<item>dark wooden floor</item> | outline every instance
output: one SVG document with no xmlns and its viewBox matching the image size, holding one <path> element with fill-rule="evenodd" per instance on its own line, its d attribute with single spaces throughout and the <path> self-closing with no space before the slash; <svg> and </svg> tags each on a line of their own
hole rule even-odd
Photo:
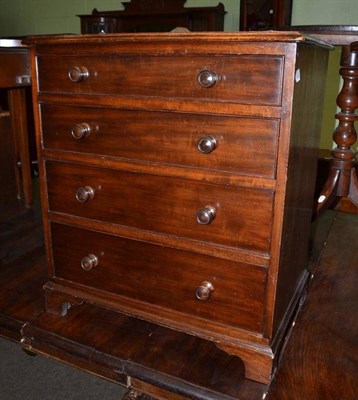
<svg viewBox="0 0 358 400">
<path fill-rule="evenodd" d="M 26 321 L 33 318 L 42 313 L 44 309 L 43 298 L 41 294 L 42 287 L 46 279 L 45 261 L 43 241 L 42 224 L 38 211 L 23 210 L 20 214 L 17 210 L 10 219 L 0 221 L 0 284 L 2 289 L 0 292 L 0 334 L 20 342 L 21 336 L 21 328 Z"/>
<path fill-rule="evenodd" d="M 322 217 L 326 219 L 333 217 L 332 225 L 315 269 L 306 301 L 298 317 L 275 378 L 270 388 L 269 400 L 316 399 L 348 400 L 358 399 L 358 240 L 358 215 L 330 212 Z M 322 236 L 315 239 L 321 240 Z"/>
<path fill-rule="evenodd" d="M 22 345 L 122 384 L 127 384 L 128 375 L 134 384 L 155 385 L 179 395 L 198 400 L 262 399 L 266 392 L 269 400 L 327 400 L 331 399 L 350 400 L 358 398 L 358 357 L 357 353 L 358 301 L 357 289 L 358 283 L 358 216 L 328 211 L 312 226 L 312 244 L 310 252 L 310 268 L 313 274 L 306 301 L 296 320 L 274 379 L 270 387 L 243 379 L 243 365 L 240 359 L 226 354 L 213 344 L 194 337 L 88 304 L 77 306 L 64 318 L 46 314 L 44 308 L 42 286 L 46 279 L 44 251 L 42 244 L 42 227 L 38 213 L 27 211 L 0 224 L 0 285 L 0 334 L 18 342 L 22 341 Z"/>
</svg>

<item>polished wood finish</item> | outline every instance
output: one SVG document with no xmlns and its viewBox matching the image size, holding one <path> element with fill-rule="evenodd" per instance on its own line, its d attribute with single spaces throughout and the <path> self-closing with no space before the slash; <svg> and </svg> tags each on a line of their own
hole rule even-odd
<svg viewBox="0 0 358 400">
<path fill-rule="evenodd" d="M 0 88 L 9 88 L 19 86 L 28 85 L 30 77 L 28 54 L 28 50 L 24 47 L 8 48 L 10 47 L 0 47 L 1 67 Z M 21 82 L 21 78 L 26 80 L 24 83 Z M 22 44 L 17 43 L 18 47 Z"/>
<path fill-rule="evenodd" d="M 275 178 L 278 132 L 279 126 L 277 121 L 269 119 L 252 120 L 243 116 L 236 125 L 237 118 L 195 114 L 109 109 L 48 104 L 41 104 L 43 137 L 45 149 L 70 152 L 78 152 L 100 156 L 106 155 L 123 159 L 142 160 L 170 165 L 179 165 L 204 169 L 236 172 L 243 171 L 248 175 Z M 216 147 L 209 155 L 200 153 L 197 147 L 199 141 L 206 137 L 216 138 Z M 73 127 L 84 122 L 90 126 L 90 132 L 80 140 L 74 140 L 71 134 Z M 185 141 L 182 135 L 184 128 L 188 136 Z M 121 146 L 117 146 L 119 134 Z M 242 149 L 253 149 L 253 151 L 240 151 Z M 240 152 L 240 157 L 236 156 Z"/>
<path fill-rule="evenodd" d="M 222 271 L 221 276 L 216 276 L 217 259 L 192 254 L 188 260 L 186 253 L 168 248 L 164 249 L 144 243 L 126 240 L 52 223 L 54 270 L 53 274 L 55 278 L 79 283 L 87 287 L 113 293 L 113 300 L 123 304 L 138 301 L 137 308 L 139 313 L 154 307 L 160 313 L 159 308 L 177 311 L 188 315 L 193 325 L 202 326 L 202 318 L 216 324 L 226 324 L 260 332 L 262 328 L 264 295 L 266 272 L 264 268 L 227 261 L 226 271 Z M 195 295 L 196 289 L 203 280 L 214 282 L 215 286 L 212 295 L 206 304 L 199 304 Z M 98 266 L 89 271 L 84 271 L 80 264 L 81 258 L 87 255 L 86 251 L 98 256 Z M 67 237 L 80 237 L 79 243 L 66 243 Z M 254 291 L 256 299 L 248 304 L 247 299 Z M 233 279 L 232 271 L 242 278 Z M 166 260 L 172 260 L 165 269 Z M 142 274 L 144 268 L 147 274 Z M 169 319 L 168 324 L 174 324 Z M 200 267 L 205 268 L 203 273 Z M 117 300 L 114 295 L 120 296 Z M 139 304 L 143 302 L 150 305 Z M 135 253 L 139 254 L 134 258 Z"/>
<path fill-rule="evenodd" d="M 331 151 L 327 149 L 320 149 L 319 153 L 318 168 L 316 185 L 315 194 L 315 198 L 318 198 L 325 183 L 328 177 L 330 171 L 330 167 Z M 358 207 L 350 201 L 348 197 L 345 197 L 340 199 L 334 207 L 335 210 L 349 213 L 354 214 L 358 214 Z M 358 162 L 357 156 L 354 167 L 358 173 Z"/>
<path fill-rule="evenodd" d="M 13 202 L 22 199 L 26 208 L 31 208 L 32 204 L 32 194 L 31 167 L 27 112 L 26 99 L 26 86 L 30 86 L 30 75 L 28 49 L 18 40 L 10 40 L 0 39 L 0 90 L 7 90 L 9 108 L 11 121 L 11 128 L 13 136 L 12 144 L 13 148 L 8 148 L 8 152 L 13 153 L 15 157 L 14 164 L 6 167 L 15 171 L 15 178 L 17 185 L 17 196 L 14 196 Z"/>
<path fill-rule="evenodd" d="M 246 377 L 264 383 L 269 382 L 290 322 L 298 308 L 308 277 L 306 262 L 321 112 L 319 98 L 324 85 L 324 71 L 328 56 L 327 46 L 318 45 L 296 33 L 269 32 L 233 34 L 160 34 L 44 37 L 28 39 L 32 54 L 38 144 L 49 278 L 45 286 L 47 312 L 64 316 L 84 307 L 83 301 L 119 311 L 214 342 L 219 348 L 244 360 Z M 239 168 L 237 162 L 229 167 L 211 157 L 222 151 L 220 125 L 229 137 L 240 137 L 239 129 L 251 128 L 254 132 L 241 133 L 252 140 L 251 146 L 233 149 L 243 166 Z M 261 146 L 262 127 L 266 127 L 272 153 L 264 163 L 272 170 L 269 174 L 260 166 L 252 167 L 256 146 Z M 205 118 L 213 123 L 205 135 L 214 136 L 214 150 L 204 154 L 197 148 Z M 108 135 L 96 125 L 100 107 L 109 118 Z M 160 144 L 169 142 L 175 133 L 178 146 L 172 158 Z M 162 114 L 165 127 L 154 144 L 158 123 Z M 140 130 L 145 142 L 138 141 L 132 130 Z M 99 136 L 100 145 L 89 145 L 92 136 Z M 116 132 L 113 124 L 121 124 L 123 117 L 125 122 Z M 198 161 L 207 156 L 210 162 L 195 161 L 195 153 Z"/>
<path fill-rule="evenodd" d="M 2 289 L 0 293 L 0 334 L 21 344 L 27 349 L 49 356 L 131 388 L 131 395 L 142 396 L 146 393 L 159 400 L 177 400 L 183 398 L 202 400 L 261 400 L 267 391 L 269 400 L 336 398 L 350 400 L 358 396 L 355 375 L 356 359 L 354 333 L 357 329 L 357 311 L 356 270 L 357 261 L 356 243 L 358 222 L 357 216 L 327 211 L 312 225 L 309 267 L 313 277 L 308 292 L 307 299 L 296 320 L 277 371 L 270 387 L 243 378 L 244 374 L 243 364 L 238 358 L 229 356 L 211 343 L 194 337 L 88 304 L 74 308 L 64 319 L 44 312 L 42 285 L 47 280 L 45 257 L 41 244 L 41 222 L 35 214 L 30 212 L 1 224 L 0 280 Z M 3 256 L 12 253 L 11 259 Z"/>
<path fill-rule="evenodd" d="M 200 192 L 197 191 L 197 183 L 184 180 L 168 178 L 160 176 L 79 166 L 75 164 L 48 161 L 46 167 L 48 182 L 48 198 L 49 210 L 56 213 L 67 214 L 83 218 L 87 218 L 128 227 L 127 229 L 137 228 L 156 233 L 174 235 L 197 242 L 205 241 L 213 244 L 256 251 L 267 256 L 271 231 L 270 226 L 273 204 L 273 192 L 265 190 L 225 187 L 202 183 Z M 216 210 L 216 218 L 210 225 L 204 226 L 198 223 L 196 217 L 197 211 L 211 204 Z M 94 193 L 93 198 L 84 203 L 77 200 L 76 195 L 78 188 L 86 186 L 93 188 Z M 104 215 L 103 208 L 109 211 Z M 163 209 L 167 210 L 164 214 Z"/>
<path fill-rule="evenodd" d="M 124 5 L 124 10 L 112 11 L 99 11 L 95 8 L 90 15 L 79 15 L 81 22 L 81 34 L 103 34 L 125 32 L 167 32 L 171 31 L 177 27 L 183 27 L 193 31 L 223 31 L 225 10 L 222 3 L 212 7 L 185 7 L 186 0 L 173 0 L 169 1 L 157 0 L 133 0 L 121 3 Z"/>
<path fill-rule="evenodd" d="M 331 26 L 323 25 L 321 26 L 295 26 L 291 29 L 298 29 L 320 39 L 337 46 L 342 46 L 342 50 L 339 73 L 343 80 L 343 86 L 337 98 L 337 104 L 341 111 L 335 116 L 338 121 L 338 125 L 333 134 L 333 139 L 337 146 L 331 151 L 331 164 L 330 171 L 325 184 L 317 200 L 316 214 L 319 214 L 326 209 L 337 204 L 342 199 L 349 199 L 353 206 L 353 210 L 356 212 L 358 205 L 358 177 L 355 165 L 355 156 L 356 152 L 352 149 L 357 140 L 357 135 L 354 124 L 358 120 L 358 116 L 355 112 L 358 106 L 358 52 L 357 45 L 351 42 L 358 40 L 358 26 Z"/>
<path fill-rule="evenodd" d="M 319 40 L 322 40 L 335 46 L 350 46 L 352 42 L 356 41 L 358 33 L 358 25 L 296 25 L 289 28 L 295 30 L 306 33 L 314 37 Z M 281 29 L 288 29 L 285 27 Z"/>
<path fill-rule="evenodd" d="M 119 55 L 112 55 L 105 58 L 98 56 L 67 56 L 38 56 L 39 80 L 39 93 L 97 94 L 105 93 L 109 95 L 148 97 L 169 97 L 183 100 L 210 101 L 217 101 L 261 105 L 281 105 L 281 99 L 283 60 L 279 57 L 268 57 L 244 55 L 238 56 L 225 56 L 218 58 L 197 55 L 193 60 L 182 56 L 165 54 L 145 57 L 141 55 L 128 57 Z M 211 90 L 204 90 L 197 82 L 199 74 L 204 70 L 217 71 L 219 76 L 220 84 L 216 84 Z M 75 86 L 68 78 L 68 72 L 72 65 L 80 64 L 86 67 L 90 76 L 79 85 Z M 223 77 L 219 75 L 225 65 Z"/>
<path fill-rule="evenodd" d="M 332 150 L 331 167 L 330 174 L 318 200 L 318 214 L 324 208 L 329 207 L 337 198 L 347 197 L 358 207 L 358 179 L 355 167 L 355 151 L 351 149 L 357 139 L 357 135 L 354 124 L 358 117 L 355 111 L 358 106 L 358 52 L 351 51 L 349 46 L 343 46 L 341 60 L 341 65 L 340 74 L 343 79 L 343 86 L 337 98 L 337 104 L 342 111 L 335 115 L 339 122 L 337 127 L 334 132 L 333 139 L 338 146 Z"/>
<path fill-rule="evenodd" d="M 304 71 L 304 65 L 312 63 L 312 75 L 303 72 L 300 77 L 300 81 L 295 90 L 295 97 L 293 103 L 292 135 L 290 145 L 290 156 L 287 175 L 287 194 L 282 237 L 284 237 L 287 245 L 282 248 L 280 256 L 282 264 L 287 266 L 280 271 L 280 277 L 276 289 L 276 295 L 281 299 L 277 306 L 274 318 L 274 326 L 278 327 L 287 307 L 290 307 L 291 300 L 290 295 L 298 281 L 302 280 L 302 267 L 306 262 L 306 254 L 300 250 L 299 241 L 305 241 L 307 228 L 310 224 L 314 201 L 312 192 L 308 196 L 306 190 L 315 186 L 319 142 L 323 109 L 320 103 L 322 96 L 321 90 L 325 82 L 325 74 L 320 69 L 322 65 L 320 58 L 321 49 L 317 48 L 311 52 L 302 51 L 296 65 L 297 69 Z M 310 108 L 306 107 L 304 99 L 311 99 Z M 297 224 L 296 229 L 291 228 L 293 223 Z M 299 155 L 303 148 L 304 157 Z"/>
</svg>

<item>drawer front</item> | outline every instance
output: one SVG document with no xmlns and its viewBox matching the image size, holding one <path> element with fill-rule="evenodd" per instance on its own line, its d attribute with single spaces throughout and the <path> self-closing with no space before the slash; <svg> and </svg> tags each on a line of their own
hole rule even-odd
<svg viewBox="0 0 358 400">
<path fill-rule="evenodd" d="M 47 173 L 49 205 L 50 210 L 132 227 L 223 245 L 267 252 L 269 248 L 273 193 L 269 191 L 224 186 L 143 174 L 47 161 Z M 209 224 L 201 224 L 196 221 L 198 211 L 201 221 Z M 76 193 L 79 198 L 82 202 L 76 198 Z"/>
<path fill-rule="evenodd" d="M 41 106 L 43 136 L 45 148 L 125 158 L 227 171 L 236 171 L 245 174 L 273 178 L 275 174 L 278 132 L 278 120 L 253 119 L 159 112 L 133 111 L 45 104 Z"/>
<path fill-rule="evenodd" d="M 119 295 L 169 309 L 220 323 L 255 331 L 261 331 L 263 315 L 266 278 L 266 270 L 258 266 L 227 261 L 146 243 L 134 241 L 52 223 L 52 238 L 54 262 L 54 276 L 101 290 Z M 211 282 L 214 289 L 207 300 L 199 300 L 196 296 L 196 290 L 202 286 L 204 282 Z M 93 264 L 87 264 L 89 254 L 92 259 L 96 256 L 97 262 Z M 84 270 L 82 265 L 92 270 Z M 159 310 L 156 314 L 161 315 Z"/>
<path fill-rule="evenodd" d="M 126 96 L 139 96 L 184 98 L 203 101 L 218 100 L 236 103 L 266 105 L 281 105 L 283 65 L 283 58 L 276 56 L 255 56 L 251 55 L 210 57 L 204 56 L 167 55 L 145 56 L 128 55 L 87 56 L 47 56 L 38 56 L 38 65 L 39 87 L 40 92 L 50 92 L 84 94 L 104 94 Z M 198 76 L 204 71 L 209 71 L 212 75 L 204 75 Z M 69 75 L 74 79 L 83 79 L 78 82 L 71 81 Z M 213 87 L 205 87 L 201 86 L 213 83 Z"/>
</svg>

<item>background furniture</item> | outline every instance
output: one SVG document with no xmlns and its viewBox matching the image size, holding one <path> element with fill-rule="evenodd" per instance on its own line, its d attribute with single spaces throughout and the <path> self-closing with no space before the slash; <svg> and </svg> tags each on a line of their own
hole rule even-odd
<svg viewBox="0 0 358 400">
<path fill-rule="evenodd" d="M 8 147 L 5 151 L 7 155 L 14 154 L 11 165 L 4 166 L 11 177 L 14 171 L 17 191 L 17 198 L 23 200 L 26 208 L 30 208 L 32 204 L 32 194 L 31 171 L 28 128 L 28 120 L 26 106 L 26 87 L 30 85 L 30 72 L 28 54 L 28 49 L 21 44 L 21 40 L 9 39 L 0 39 L 0 88 L 7 91 L 9 109 L 11 121 L 11 129 L 13 138 L 6 141 Z M 12 201 L 16 204 L 17 200 L 15 197 Z M 2 147 L 5 144 L 1 143 Z"/>
<path fill-rule="evenodd" d="M 329 207 L 336 204 L 341 199 L 349 199 L 353 204 L 354 208 L 349 210 L 357 212 L 358 202 L 358 180 L 355 159 L 355 152 L 352 148 L 355 144 L 357 140 L 357 134 L 355 128 L 355 122 L 358 118 L 355 112 L 358 106 L 358 62 L 357 47 L 350 44 L 358 39 L 358 26 L 348 26 L 322 25 L 320 26 L 293 26 L 289 28 L 293 30 L 298 30 L 336 46 L 342 46 L 341 65 L 339 72 L 343 80 L 343 86 L 337 98 L 337 104 L 341 111 L 335 116 L 338 121 L 338 125 L 333 134 L 333 139 L 337 146 L 331 151 L 330 167 L 329 174 L 318 198 L 317 209 L 318 214 Z"/>
<path fill-rule="evenodd" d="M 240 30 L 246 31 L 265 30 L 291 25 L 292 4 L 292 0 L 240 0 Z"/>
<path fill-rule="evenodd" d="M 99 11 L 95 8 L 91 15 L 79 15 L 81 22 L 81 33 L 87 34 L 94 33 L 138 32 L 167 32 L 172 30 L 177 27 L 184 27 L 192 31 L 222 31 L 224 26 L 224 18 L 225 12 L 223 4 L 219 3 L 216 7 L 184 7 L 186 0 L 173 0 L 169 1 L 157 0 L 133 0 L 129 2 L 123 2 L 125 9 L 116 11 Z"/>
<path fill-rule="evenodd" d="M 1 190 L 0 195 L 0 220 L 1 220 L 10 213 L 21 211 L 22 207 L 17 200 L 18 190 L 16 183 L 17 172 L 15 152 L 14 139 L 11 127 L 11 123 L 10 114 L 6 107 L 0 111 L 0 186 Z"/>
</svg>

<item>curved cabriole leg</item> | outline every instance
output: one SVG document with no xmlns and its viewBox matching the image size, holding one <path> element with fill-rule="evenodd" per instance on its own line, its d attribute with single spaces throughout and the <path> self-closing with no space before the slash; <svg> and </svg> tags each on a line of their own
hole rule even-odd
<svg viewBox="0 0 358 400">
<path fill-rule="evenodd" d="M 320 215 L 323 211 L 327 209 L 334 203 L 337 198 L 337 190 L 340 173 L 339 169 L 335 169 L 331 168 L 328 177 L 317 201 L 317 206 L 316 215 Z"/>
<path fill-rule="evenodd" d="M 336 148 L 332 150 L 331 166 L 331 170 L 324 187 L 318 199 L 317 206 L 317 215 L 332 205 L 337 198 L 348 197 L 354 204 L 358 205 L 358 198 L 357 177 L 354 165 L 355 152 L 351 149 L 357 139 L 357 134 L 353 123 L 358 120 L 355 110 L 358 106 L 358 45 L 352 47 L 352 52 L 350 46 L 343 46 L 342 50 L 340 74 L 343 79 L 343 86 L 337 98 L 337 104 L 341 110 L 335 117 L 339 121 L 338 125 L 333 134 L 333 140 L 337 144 Z"/>
</svg>

